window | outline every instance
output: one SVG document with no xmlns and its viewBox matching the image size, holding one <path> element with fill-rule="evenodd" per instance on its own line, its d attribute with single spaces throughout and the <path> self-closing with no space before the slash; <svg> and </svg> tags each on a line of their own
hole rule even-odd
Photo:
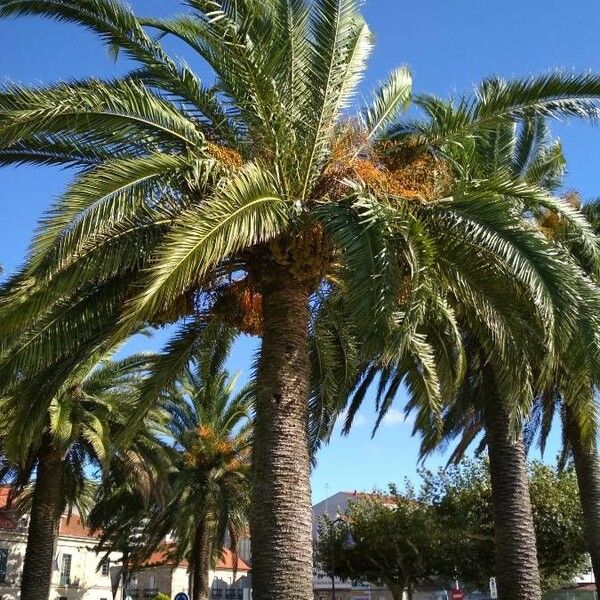
<svg viewBox="0 0 600 600">
<path fill-rule="evenodd" d="M 60 583 L 63 585 L 70 585 L 71 581 L 71 574 L 72 554 L 63 554 L 62 557 L 60 576 Z"/>
<path fill-rule="evenodd" d="M 0 583 L 4 583 L 6 580 L 7 563 L 8 555 L 8 549 L 0 549 Z"/>
<path fill-rule="evenodd" d="M 107 558 L 101 562 L 101 575 L 104 576 L 108 576 L 110 572 L 110 560 Z"/>
</svg>

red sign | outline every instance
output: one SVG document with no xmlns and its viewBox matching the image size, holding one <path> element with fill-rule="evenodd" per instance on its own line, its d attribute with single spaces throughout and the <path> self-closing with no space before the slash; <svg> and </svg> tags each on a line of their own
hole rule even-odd
<svg viewBox="0 0 600 600">
<path fill-rule="evenodd" d="M 451 591 L 451 599 L 454 600 L 464 600 L 465 596 L 465 594 L 463 590 L 458 589 L 454 589 L 452 590 Z"/>
</svg>

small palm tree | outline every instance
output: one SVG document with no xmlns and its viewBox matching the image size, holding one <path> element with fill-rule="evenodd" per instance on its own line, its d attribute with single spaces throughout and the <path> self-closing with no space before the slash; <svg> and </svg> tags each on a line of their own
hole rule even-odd
<svg viewBox="0 0 600 600">
<path fill-rule="evenodd" d="M 134 383 L 148 363 L 148 356 L 137 355 L 120 361 L 102 360 L 83 361 L 65 382 L 60 391 L 52 400 L 45 414 L 31 414 L 30 407 L 22 399 L 35 392 L 29 382 L 25 382 L 13 395 L 2 399 L 2 415 L 0 425 L 3 438 L 3 452 L 20 472 L 14 483 L 21 486 L 30 479 L 35 468 L 35 478 L 31 486 L 30 517 L 20 596 L 34 600 L 47 600 L 51 579 L 53 553 L 61 515 L 68 506 L 77 506 L 81 515 L 85 515 L 90 506 L 93 495 L 88 477 L 89 468 L 104 468 L 115 450 L 115 437 L 126 429 L 131 414 L 125 410 Z"/>
<path fill-rule="evenodd" d="M 434 326 L 457 332 L 453 310 L 435 288 L 440 276 L 494 333 L 502 303 L 488 301 L 511 298 L 516 284 L 554 331 L 557 314 L 578 311 L 564 292 L 570 269 L 496 191 L 473 183 L 448 196 L 448 185 L 456 179 L 453 165 L 434 153 L 414 155 L 399 129 L 390 128 L 410 98 L 411 76 L 405 68 L 396 69 L 357 118 L 347 116 L 373 43 L 355 0 L 187 0 L 188 13 L 169 20 L 141 19 L 116 0 L 0 0 L 2 15 L 37 14 L 86 26 L 138 64 L 130 76 L 114 81 L 89 80 L 34 89 L 11 85 L 0 96 L 0 162 L 5 163 L 61 164 L 79 169 L 70 188 L 43 220 L 25 268 L 4 286 L 0 309 L 0 385 L 9 390 L 22 376 L 31 379 L 53 366 L 36 399 L 51 397 L 74 355 L 92 351 L 103 339 L 118 340 L 148 323 L 157 325 L 188 317 L 142 395 L 147 407 L 165 389 L 160 376 L 181 372 L 208 321 L 219 319 L 263 337 L 256 375 L 252 529 L 254 593 L 259 600 L 307 598 L 312 595 L 311 522 L 308 423 L 311 381 L 309 336 L 319 309 L 340 297 L 366 358 L 411 365 L 412 391 L 423 404 L 422 415 L 440 424 L 441 397 Z M 555 75 L 508 82 L 489 82 L 478 89 L 478 102 L 466 102 L 444 116 L 433 101 L 424 100 L 446 141 L 471 139 L 507 120 L 536 114 L 595 116 L 600 77 Z M 177 38 L 190 47 L 214 71 L 215 85 L 205 86 L 187 64 L 171 57 L 150 30 Z M 524 383 L 519 354 L 512 353 L 506 384 Z M 381 348 L 391 330 L 395 334 L 391 357 Z M 513 187 L 504 197 L 522 198 Z M 551 209 L 564 214 L 564 206 L 554 203 Z"/>
<path fill-rule="evenodd" d="M 161 486 L 160 490 L 148 488 L 143 477 L 141 482 L 119 470 L 101 489 L 100 498 L 92 513 L 92 521 L 95 527 L 102 530 L 100 549 L 106 551 L 121 549 L 131 564 L 139 564 L 158 548 L 162 548 L 172 561 L 181 562 L 184 558 L 189 564 L 192 600 L 207 600 L 209 595 L 209 571 L 218 559 L 227 539 L 234 551 L 240 534 L 248 531 L 247 515 L 249 506 L 250 433 L 251 405 L 249 388 L 234 394 L 236 382 L 222 367 L 231 342 L 230 336 L 216 344 L 204 344 L 199 348 L 181 376 L 171 388 L 166 405 L 171 418 L 169 437 L 172 441 L 169 467 L 156 470 Z M 137 532 L 134 540 L 129 534 L 133 528 Z M 173 539 L 172 543 L 165 543 L 165 539 Z"/>
<path fill-rule="evenodd" d="M 239 537 L 248 531 L 250 449 L 251 445 L 250 410 L 250 389 L 245 389 L 235 395 L 236 378 L 232 378 L 220 368 L 221 360 L 209 349 L 204 348 L 193 358 L 175 389 L 180 398 L 172 407 L 172 432 L 177 452 L 174 471 L 169 475 L 169 495 L 163 509 L 149 520 L 147 530 L 154 533 L 149 539 L 157 544 L 170 532 L 176 542 L 170 553 L 176 560 L 187 558 L 190 566 L 191 600 L 209 600 L 209 570 L 220 556 L 227 538 L 234 552 Z"/>
</svg>

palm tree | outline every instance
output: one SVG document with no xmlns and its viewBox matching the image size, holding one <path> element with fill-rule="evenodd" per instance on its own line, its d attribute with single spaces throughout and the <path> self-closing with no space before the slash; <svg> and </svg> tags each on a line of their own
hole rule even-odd
<svg viewBox="0 0 600 600">
<path fill-rule="evenodd" d="M 600 465 L 595 434 L 596 424 L 595 396 L 598 384 L 597 374 L 594 369 L 594 361 L 589 359 L 585 338 L 570 345 L 562 359 L 551 384 L 539 394 L 525 431 L 527 444 L 531 444 L 538 433 L 540 449 L 543 453 L 557 412 L 562 423 L 563 448 L 561 462 L 565 464 L 567 457 L 572 456 L 579 487 L 588 550 L 590 554 L 594 575 L 600 578 L 600 533 L 598 508 L 600 504 Z M 539 222 L 548 235 L 567 246 L 579 262 L 582 269 L 597 282 L 596 266 L 581 258 L 579 245 L 571 239 L 568 224 L 554 215 L 543 213 L 539 217 Z M 596 234 L 600 233 L 600 222 L 598 218 L 598 201 L 592 201 L 582 205 L 579 195 L 573 191 L 564 196 L 574 207 L 580 208 L 591 224 Z"/>
<path fill-rule="evenodd" d="M 101 530 L 100 551 L 120 550 L 128 555 L 127 563 L 139 564 L 158 548 L 162 548 L 171 560 L 179 562 L 186 558 L 190 566 L 191 596 L 193 600 L 207 600 L 209 596 L 209 571 L 221 554 L 227 539 L 234 551 L 240 534 L 247 531 L 247 513 L 249 505 L 249 478 L 251 430 L 251 395 L 248 387 L 235 394 L 236 378 L 231 378 L 222 367 L 233 339 L 230 335 L 201 344 L 177 381 L 173 384 L 164 403 L 171 416 L 169 437 L 171 441 L 170 466 L 153 469 L 152 486 L 147 486 L 147 473 L 143 470 L 141 479 L 118 468 L 101 489 L 99 501 L 92 511 L 91 520 L 95 528 Z M 173 544 L 165 545 L 165 538 L 173 538 Z M 156 478 L 161 482 L 161 490 L 155 488 Z M 133 529 L 136 533 L 134 540 L 129 534 Z"/>
<path fill-rule="evenodd" d="M 518 341 L 514 358 L 507 361 L 506 348 L 498 347 L 492 338 L 497 334 L 464 302 L 452 302 L 461 328 L 466 357 L 467 371 L 455 399 L 446 410 L 446 439 L 462 433 L 462 439 L 453 456 L 458 459 L 480 432 L 486 431 L 482 447 L 487 446 L 489 452 L 496 537 L 497 577 L 502 595 L 509 598 L 540 597 L 534 528 L 528 486 L 525 447 L 522 432 L 523 421 L 530 412 L 534 396 L 547 386 L 554 385 L 555 363 L 578 344 L 584 345 L 589 331 L 585 322 L 586 309 L 582 310 L 577 326 L 581 328 L 568 342 L 557 340 L 554 357 L 546 363 L 544 326 L 519 296 L 513 296 L 510 309 L 513 313 L 508 322 L 509 346 Z M 417 139 L 426 149 L 431 143 L 458 165 L 462 175 L 461 186 L 468 180 L 497 186 L 496 194 L 526 216 L 548 214 L 548 207 L 557 202 L 550 194 L 560 183 L 565 161 L 559 144 L 550 139 L 543 117 L 528 119 L 520 123 L 509 121 L 462 143 L 455 139 L 448 143 L 444 141 L 443 120 L 451 121 L 456 111 L 452 105 L 427 98 L 422 104 L 428 112 L 431 123 L 418 123 L 398 130 L 409 139 Z M 573 294 L 574 303 L 584 298 L 584 305 L 593 306 L 597 303 L 597 291 L 572 257 L 565 256 L 580 291 Z M 575 397 L 571 394 L 567 400 L 578 424 L 590 423 L 590 412 L 594 415 L 593 401 Z M 505 384 L 507 377 L 525 375 L 519 398 L 515 398 Z M 429 452 L 439 441 L 437 430 L 432 438 L 429 423 L 421 423 L 425 430 L 424 450 Z M 571 219 L 563 219 L 563 224 L 571 232 L 573 220 L 583 217 L 573 215 Z M 594 368 L 594 360 L 583 359 L 582 364 Z M 571 375 L 571 386 L 578 377 Z M 563 200 L 567 213 L 571 210 Z"/>
<path fill-rule="evenodd" d="M 466 371 L 456 395 L 449 389 L 446 396 L 450 401 L 445 411 L 446 440 L 462 431 L 463 438 L 455 453 L 458 458 L 483 428 L 489 453 L 497 540 L 498 578 L 501 593 L 510 598 L 540 597 L 534 528 L 529 497 L 525 451 L 521 429 L 537 392 L 553 380 L 554 358 L 574 349 L 575 340 L 570 337 L 568 346 L 554 334 L 552 359 L 548 360 L 546 323 L 531 311 L 531 307 L 516 287 L 508 305 L 498 312 L 501 303 L 508 303 L 498 294 L 503 292 L 490 277 L 489 284 L 479 281 L 477 302 L 470 302 L 454 292 L 455 282 L 440 280 L 441 286 L 447 286 L 448 300 L 457 317 Z M 464 119 L 457 118 L 463 106 L 474 106 L 474 111 L 480 111 L 486 97 L 482 94 L 479 99 L 463 99 L 458 107 L 432 98 L 417 99 L 417 103 L 425 109 L 430 120 L 397 127 L 397 136 L 413 144 L 418 152 L 433 151 L 453 162 L 461 175 L 456 186 L 475 185 L 485 187 L 529 221 L 533 215 L 545 214 L 557 218 L 553 208 L 549 213 L 547 206 L 568 202 L 550 196 L 560 182 L 565 162 L 560 145 L 552 140 L 542 116 L 521 121 L 509 120 L 462 139 L 453 133 L 451 125 L 455 121 L 464 126 Z M 588 333 L 584 305 L 596 306 L 598 294 L 572 257 L 564 256 L 574 280 L 573 302 L 583 301 L 578 334 L 582 347 Z M 390 405 L 407 369 L 385 369 L 379 390 L 380 420 Z M 439 430 L 420 414 L 416 426 L 425 436 L 422 449 L 427 453 L 440 442 Z M 568 400 L 580 423 L 589 423 L 593 403 L 571 395 Z M 561 220 L 572 234 L 574 222 L 584 219 L 573 207 L 565 206 L 571 217 Z M 359 390 L 350 408 L 347 427 L 362 398 L 363 390 Z M 592 255 L 586 254 L 588 262 L 596 264 L 594 242 L 588 237 Z M 568 376 L 571 389 L 581 372 Z M 521 385 L 507 384 L 514 377 L 523 378 Z M 594 358 L 580 361 L 593 369 Z M 574 234 L 581 248 L 580 231 Z M 492 90 L 501 83 L 489 82 Z M 487 309 L 495 315 L 490 321 Z M 516 397 L 512 390 L 521 390 Z"/>
<path fill-rule="evenodd" d="M 114 342 L 144 324 L 163 324 L 189 315 L 140 394 L 140 407 L 149 405 L 187 362 L 207 322 L 220 319 L 263 338 L 256 373 L 256 422 L 254 431 L 251 526 L 254 594 L 258 600 L 310 598 L 312 569 L 308 431 L 308 406 L 311 399 L 310 341 L 316 311 L 340 295 L 368 362 L 393 330 L 396 363 L 411 363 L 414 396 L 424 403 L 423 416 L 439 422 L 441 394 L 434 347 L 438 339 L 417 331 L 426 322 L 452 331 L 455 314 L 435 289 L 441 273 L 493 331 L 495 318 L 479 288 L 507 299 L 518 282 L 540 313 L 570 315 L 577 310 L 562 291 L 573 276 L 548 243 L 491 190 L 472 184 L 447 197 L 447 184 L 455 178 L 453 165 L 428 153 L 415 162 L 391 125 L 410 98 L 410 75 L 405 68 L 396 69 L 356 120 L 346 114 L 363 74 L 373 39 L 353 0 L 187 0 L 189 13 L 169 20 L 141 19 L 115 0 L 0 0 L 3 15 L 37 14 L 82 25 L 97 33 L 114 52 L 124 51 L 139 67 L 127 77 L 109 82 L 89 80 L 34 89 L 11 85 L 0 96 L 0 162 L 71 165 L 80 173 L 43 221 L 24 269 L 5 284 L 0 305 L 0 384 L 9 390 L 20 376 L 33 378 L 49 365 L 63 365 L 107 338 Z M 444 129 L 446 139 L 471 137 L 509 118 L 532 114 L 588 116 L 597 112 L 594 101 L 600 94 L 600 77 L 554 75 L 482 86 L 480 104 L 463 104 Z M 207 88 L 186 64 L 170 57 L 148 29 L 179 38 L 213 70 L 216 84 Z M 47 398 L 60 380 L 55 372 L 39 392 Z M 431 170 L 443 175 L 432 182 Z"/>
<path fill-rule="evenodd" d="M 143 534 L 144 526 L 152 509 L 163 506 L 167 491 L 165 478 L 172 466 L 173 455 L 167 440 L 168 430 L 165 426 L 162 410 L 152 411 L 157 420 L 146 419 L 143 427 L 137 431 L 127 445 L 127 450 L 113 454 L 100 484 L 97 488 L 93 504 L 87 516 L 87 524 L 91 532 L 97 535 L 98 539 L 96 550 L 101 556 L 101 562 L 109 559 L 111 553 L 120 553 L 122 557 L 119 575 L 114 580 L 121 582 L 123 591 L 127 591 L 131 570 L 140 560 L 148 555 L 146 540 Z M 116 588 L 112 595 L 116 595 Z"/>
<path fill-rule="evenodd" d="M 590 434 L 589 427 L 582 430 L 578 414 L 574 414 L 569 405 L 565 403 L 563 420 L 567 445 L 571 450 L 579 488 L 585 527 L 587 547 L 591 557 L 592 567 L 597 582 L 600 578 L 600 460 L 595 436 Z M 595 201 L 582 206 L 582 210 L 590 222 L 596 234 L 600 235 L 599 203 Z M 594 402 L 594 396 L 597 391 L 597 379 L 593 376 L 584 380 L 588 383 L 586 396 Z M 588 385 L 593 381 L 595 385 Z"/>
<path fill-rule="evenodd" d="M 35 468 L 35 479 L 32 485 L 30 505 L 30 518 L 21 585 L 21 597 L 36 600 L 47 600 L 51 581 L 53 554 L 61 516 L 68 506 L 77 506 L 81 515 L 86 515 L 91 499 L 90 481 L 86 475 L 90 468 L 103 468 L 113 451 L 114 436 L 125 430 L 131 413 L 125 410 L 132 385 L 148 362 L 148 356 L 137 355 L 118 361 L 85 361 L 71 375 L 51 402 L 46 412 L 31 414 L 30 407 L 21 399 L 34 392 L 34 388 L 28 380 L 10 396 L 1 399 L 2 415 L 0 424 L 3 440 L 3 451 L 20 472 L 14 483 L 20 486 L 30 479 Z"/>
<path fill-rule="evenodd" d="M 191 600 L 209 600 L 209 571 L 221 554 L 227 539 L 235 552 L 238 538 L 248 530 L 250 448 L 251 444 L 250 411 L 250 389 L 244 389 L 235 395 L 236 378 L 231 378 L 221 367 L 221 360 L 209 349 L 196 354 L 177 385 L 177 393 L 183 398 L 173 405 L 172 434 L 178 451 L 174 470 L 169 476 L 169 497 L 163 508 L 148 521 L 147 531 L 152 533 L 148 543 L 157 545 L 171 532 L 176 541 L 171 553 L 176 560 L 187 558 L 190 566 Z"/>
</svg>

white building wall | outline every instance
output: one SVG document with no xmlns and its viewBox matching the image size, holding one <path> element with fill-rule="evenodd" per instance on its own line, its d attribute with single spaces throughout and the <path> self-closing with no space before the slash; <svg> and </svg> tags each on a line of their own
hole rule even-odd
<svg viewBox="0 0 600 600">
<path fill-rule="evenodd" d="M 62 597 L 71 600 L 112 600 L 113 596 L 111 581 L 117 579 L 118 568 L 109 568 L 109 575 L 102 575 L 100 570 L 96 571 L 99 559 L 90 543 L 92 540 L 84 538 L 80 539 L 65 537 L 60 537 L 57 543 L 53 567 L 50 600 L 57 600 Z M 19 589 L 26 544 L 26 530 L 16 531 L 0 530 L 0 549 L 8 549 L 8 557 L 5 581 L 0 584 L 0 600 L 15 600 L 20 599 Z M 60 585 L 60 567 L 63 554 L 72 554 L 71 575 L 71 585 Z M 120 555 L 112 553 L 111 558 L 114 564 L 120 559 Z"/>
</svg>

